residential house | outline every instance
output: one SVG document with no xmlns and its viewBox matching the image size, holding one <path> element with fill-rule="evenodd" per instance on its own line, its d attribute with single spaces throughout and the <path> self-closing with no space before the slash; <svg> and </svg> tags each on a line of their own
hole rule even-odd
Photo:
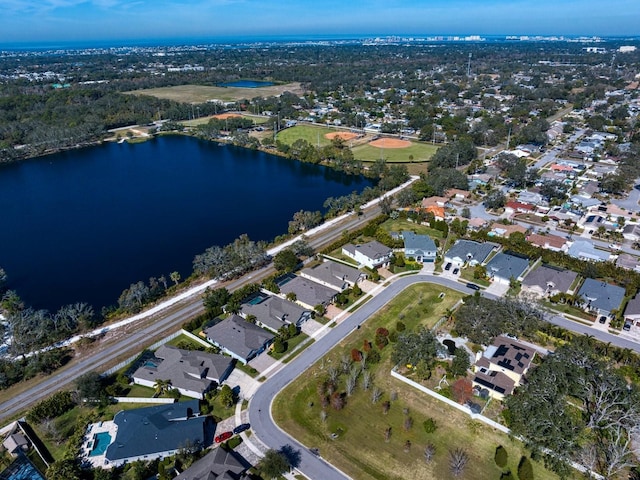
<svg viewBox="0 0 640 480">
<path fill-rule="evenodd" d="M 584 240 L 575 240 L 566 253 L 572 257 L 587 261 L 593 261 L 600 262 L 609 260 L 611 254 L 606 251 L 596 249 L 591 242 Z"/>
<path fill-rule="evenodd" d="M 471 196 L 471 192 L 454 188 L 450 188 L 445 192 L 444 196 L 452 200 L 460 202 L 468 200 Z"/>
<path fill-rule="evenodd" d="M 312 312 L 289 300 L 273 295 L 260 294 L 251 298 L 241 306 L 240 315 L 246 319 L 250 316 L 254 316 L 257 325 L 270 330 L 276 333 L 284 326 L 292 323 L 298 327 L 311 317 Z"/>
<path fill-rule="evenodd" d="M 490 254 L 498 245 L 489 242 L 483 243 L 462 239 L 461 239 L 456 241 L 454 245 L 444 254 L 444 259 L 445 263 L 451 263 L 457 267 L 462 267 L 466 262 L 469 266 L 473 266 L 484 263 Z"/>
<path fill-rule="evenodd" d="M 526 235 L 529 229 L 519 224 L 510 224 L 506 225 L 501 223 L 494 222 L 490 227 L 489 236 L 493 235 L 502 237 L 507 238 L 512 234 L 518 232 Z"/>
<path fill-rule="evenodd" d="M 630 300 L 627 304 L 624 312 L 624 316 L 625 320 L 640 327 L 640 294 L 636 294 L 636 296 Z"/>
<path fill-rule="evenodd" d="M 348 257 L 354 259 L 361 266 L 365 266 L 373 269 L 383 266 L 387 266 L 389 263 L 393 252 L 391 248 L 387 247 L 379 242 L 375 241 L 371 241 L 367 243 L 359 245 L 347 244 L 342 247 L 342 253 Z"/>
<path fill-rule="evenodd" d="M 539 296 L 552 296 L 563 291 L 567 293 L 571 292 L 570 288 L 575 281 L 578 275 L 576 272 L 564 269 L 545 266 L 540 266 L 527 274 L 522 283 L 522 290 L 532 293 Z"/>
<path fill-rule="evenodd" d="M 494 341 L 477 360 L 472 369 L 475 373 L 473 384 L 481 389 L 487 389 L 490 396 L 502 401 L 506 395 L 512 394 L 513 390 L 522 383 L 523 379 L 530 367 L 535 354 L 535 350 L 513 339 L 503 336 L 498 336 Z"/>
<path fill-rule="evenodd" d="M 431 205 L 422 209 L 426 214 L 430 213 L 434 216 L 435 220 L 443 221 L 446 217 L 446 212 L 444 207 L 442 207 L 435 205 Z"/>
<path fill-rule="evenodd" d="M 611 316 L 612 312 L 619 311 L 625 295 L 625 289 L 621 287 L 597 280 L 588 278 L 584 282 L 577 295 L 582 298 L 582 304 L 585 309 L 600 315 Z"/>
<path fill-rule="evenodd" d="M 431 206 L 435 206 L 444 208 L 449 205 L 449 198 L 445 197 L 435 196 L 431 196 L 433 197 L 423 198 L 421 204 L 421 208 L 425 209 Z"/>
<path fill-rule="evenodd" d="M 336 290 L 304 277 L 297 276 L 279 287 L 281 295 L 289 295 L 294 297 L 295 301 L 305 308 L 312 310 L 318 305 L 322 305 L 326 308 L 334 300 L 337 294 Z"/>
<path fill-rule="evenodd" d="M 437 254 L 437 249 L 434 241 L 427 235 L 420 235 L 410 231 L 402 231 L 402 237 L 404 241 L 404 252 L 405 258 L 414 258 L 416 261 L 424 263 L 431 263 L 435 262 Z"/>
<path fill-rule="evenodd" d="M 519 202 L 513 201 L 508 201 L 505 206 L 505 214 L 512 215 L 516 213 L 531 213 L 535 212 L 535 206 L 531 204 L 527 204 Z"/>
<path fill-rule="evenodd" d="M 518 194 L 518 202 L 525 204 L 537 205 L 546 204 L 543 197 L 540 193 L 533 192 L 526 190 L 524 190 Z"/>
<path fill-rule="evenodd" d="M 176 389 L 183 395 L 194 398 L 203 399 L 206 392 L 223 382 L 229 375 L 233 368 L 233 361 L 227 356 L 207 353 L 199 351 L 184 350 L 171 346 L 163 345 L 154 353 L 154 357 L 146 360 L 142 366 L 135 371 L 132 377 L 134 383 L 153 388 L 159 380 L 169 381 L 172 389 Z"/>
<path fill-rule="evenodd" d="M 487 225 L 488 221 L 485 219 L 478 217 L 472 217 L 474 218 L 466 219 L 459 219 L 462 221 L 468 220 L 468 228 L 474 231 L 477 231 L 483 228 Z"/>
<path fill-rule="evenodd" d="M 628 224 L 624 226 L 622 234 L 625 239 L 630 240 L 637 243 L 640 239 L 640 224 Z"/>
<path fill-rule="evenodd" d="M 525 258 L 522 258 L 500 252 L 499 251 L 486 265 L 487 275 L 495 281 L 509 284 L 512 279 L 519 281 L 529 266 L 529 260 Z"/>
<path fill-rule="evenodd" d="M 224 352 L 237 359 L 245 364 L 257 355 L 263 352 L 272 342 L 275 337 L 273 334 L 249 322 L 237 315 L 234 314 L 229 317 L 204 330 L 204 333 L 208 341 L 217 346 Z"/>
<path fill-rule="evenodd" d="M 113 422 L 115 426 L 115 436 L 106 449 L 105 458 L 110 466 L 116 466 L 140 460 L 148 461 L 174 455 L 188 444 L 195 445 L 205 445 L 205 429 L 206 417 L 200 416 L 198 400 L 187 401 L 129 410 L 122 410 L 115 415 Z"/>
<path fill-rule="evenodd" d="M 632 270 L 640 273 L 640 260 L 636 257 L 632 255 L 625 253 L 620 253 L 617 258 L 615 264 L 620 267 L 628 270 Z"/>
<path fill-rule="evenodd" d="M 228 450 L 224 448 L 216 448 L 178 475 L 174 480 L 248 480 L 250 477 L 246 473 L 251 466 L 240 454 L 233 450 Z"/>
<path fill-rule="evenodd" d="M 526 240 L 530 243 L 539 247 L 550 250 L 555 251 L 566 251 L 568 247 L 567 239 L 560 236 L 549 234 L 545 234 L 543 235 L 534 233 L 527 235 Z"/>
<path fill-rule="evenodd" d="M 570 198 L 570 202 L 582 208 L 587 208 L 600 205 L 602 201 L 598 199 L 589 197 L 584 195 L 575 195 Z"/>
<path fill-rule="evenodd" d="M 21 453 L 26 453 L 28 450 L 30 445 L 29 441 L 24 434 L 20 431 L 18 427 L 18 423 L 16 422 L 14 427 L 9 434 L 2 443 L 2 445 L 5 449 L 12 457 L 16 457 Z"/>
<path fill-rule="evenodd" d="M 308 279 L 340 292 L 366 279 L 367 275 L 356 268 L 342 263 L 331 260 L 327 260 L 313 267 L 305 268 L 300 272 L 300 276 Z"/>
</svg>

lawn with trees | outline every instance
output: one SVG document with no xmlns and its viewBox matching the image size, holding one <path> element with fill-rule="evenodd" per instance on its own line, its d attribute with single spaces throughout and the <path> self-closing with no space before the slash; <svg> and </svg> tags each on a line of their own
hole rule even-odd
<svg viewBox="0 0 640 480">
<path fill-rule="evenodd" d="M 321 455 L 354 478 L 365 479 L 410 478 L 414 479 L 467 478 L 499 479 L 507 469 L 516 473 L 520 458 L 527 455 L 523 445 L 494 430 L 407 386 L 389 376 L 393 364 L 391 357 L 399 339 L 413 335 L 418 327 L 432 327 L 438 319 L 446 315 L 461 297 L 459 293 L 430 284 L 411 286 L 353 333 L 276 397 L 274 404 L 274 417 L 280 426 L 310 448 L 318 448 Z M 508 451 L 508 460 L 505 467 L 498 467 L 494 460 L 496 449 L 500 444 Z M 557 478 L 536 462 L 532 462 L 536 478 L 545 479 Z M 429 333 L 423 333 L 418 340 L 429 340 Z M 444 291 L 444 299 L 438 296 Z"/>
</svg>

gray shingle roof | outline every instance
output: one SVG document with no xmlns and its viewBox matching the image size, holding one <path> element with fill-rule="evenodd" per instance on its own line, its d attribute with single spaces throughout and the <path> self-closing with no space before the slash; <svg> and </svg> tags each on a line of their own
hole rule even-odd
<svg viewBox="0 0 640 480">
<path fill-rule="evenodd" d="M 520 277 L 528 267 L 529 263 L 528 260 L 500 252 L 493 257 L 487 264 L 486 267 L 488 274 L 505 279 L 509 280 L 512 278 L 516 279 Z"/>
<path fill-rule="evenodd" d="M 585 303 L 589 303 L 592 309 L 598 309 L 605 312 L 610 312 L 620 307 L 626 291 L 621 287 L 609 284 L 595 279 L 587 278 L 580 289 L 578 295 L 583 297 Z"/>
<path fill-rule="evenodd" d="M 345 281 L 354 285 L 360 277 L 365 275 L 354 267 L 348 266 L 338 262 L 329 260 L 310 268 L 306 268 L 301 271 L 301 275 L 312 279 L 316 279 L 329 285 L 340 291 L 344 288 Z"/>
<path fill-rule="evenodd" d="M 124 410 L 117 413 L 114 418 L 117 429 L 116 437 L 108 447 L 106 451 L 106 458 L 111 461 L 181 449 L 189 440 L 192 444 L 204 442 L 204 424 L 207 417 L 188 417 L 199 414 L 199 404 L 197 400 L 188 401 L 130 410 Z"/>
<path fill-rule="evenodd" d="M 242 358 L 247 358 L 252 352 L 260 349 L 274 338 L 274 335 L 234 314 L 213 326 L 206 329 L 205 333 L 207 337 L 213 340 L 219 345 L 236 354 Z"/>
<path fill-rule="evenodd" d="M 524 286 L 538 286 L 544 290 L 546 290 L 548 285 L 552 285 L 552 289 L 566 292 L 575 280 L 578 274 L 575 272 L 569 270 L 552 268 L 545 266 L 540 266 L 526 276 L 522 282 Z"/>
<path fill-rule="evenodd" d="M 469 240 L 460 239 L 447 251 L 446 256 L 449 258 L 460 258 L 464 261 L 475 260 L 480 263 L 484 262 L 494 248 L 494 244 L 488 243 L 481 243 Z"/>
<path fill-rule="evenodd" d="M 254 315 L 258 321 L 272 329 L 277 331 L 283 326 L 289 323 L 296 324 L 300 321 L 304 321 L 309 316 L 311 312 L 288 300 L 275 296 L 271 295 L 260 302 L 255 304 L 249 303 L 242 304 L 241 313 L 244 315 Z"/>
<path fill-rule="evenodd" d="M 381 259 L 391 254 L 392 253 L 392 249 L 384 245 L 379 242 L 374 240 L 360 245 L 348 244 L 342 247 L 353 255 L 357 249 L 362 255 L 363 255 L 372 260 Z"/>
<path fill-rule="evenodd" d="M 296 277 L 280 287 L 281 294 L 295 293 L 297 301 L 310 306 L 315 306 L 321 304 L 326 305 L 330 303 L 337 293 L 334 289 L 330 288 L 308 279 L 301 277 Z"/>
<path fill-rule="evenodd" d="M 230 357 L 197 351 L 191 351 L 163 345 L 154 354 L 156 358 L 148 361 L 133 374 L 134 378 L 152 381 L 163 380 L 170 380 L 173 387 L 204 393 L 211 385 L 212 381 L 220 383 L 220 379 L 228 370 L 232 362 Z"/>
<path fill-rule="evenodd" d="M 250 467 L 249 463 L 235 451 L 227 451 L 222 448 L 216 448 L 204 457 L 194 463 L 186 470 L 177 476 L 175 480 L 199 480 L 238 479 L 242 478 L 242 474 Z"/>
<path fill-rule="evenodd" d="M 436 246 L 434 241 L 427 235 L 419 235 L 410 231 L 403 231 L 402 234 L 404 241 L 405 250 L 413 252 L 414 255 L 425 255 L 428 253 L 436 251 Z"/>
<path fill-rule="evenodd" d="M 625 309 L 624 315 L 640 315 L 640 295 L 636 295 L 633 299 L 629 300 Z"/>
</svg>

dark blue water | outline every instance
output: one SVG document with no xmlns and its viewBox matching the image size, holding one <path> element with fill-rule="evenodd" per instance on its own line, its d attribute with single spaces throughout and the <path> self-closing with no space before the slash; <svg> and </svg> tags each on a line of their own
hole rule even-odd
<svg viewBox="0 0 640 480">
<path fill-rule="evenodd" d="M 222 83 L 218 86 L 227 87 L 250 88 L 266 87 L 274 85 L 274 82 L 261 81 L 242 80 L 238 81 L 226 83 Z"/>
<path fill-rule="evenodd" d="M 120 293 L 132 283 L 177 271 L 185 278 L 191 273 L 193 256 L 213 245 L 225 246 L 245 232 L 253 240 L 271 240 L 285 232 L 294 213 L 300 210 L 321 210 L 325 199 L 360 191 L 371 183 L 367 179 L 345 175 L 327 168 L 285 159 L 259 152 L 178 136 L 165 136 L 140 144 L 113 144 L 62 153 L 0 167 L 0 264 L 8 274 L 9 284 L 31 306 L 53 310 L 69 303 L 85 300 L 97 309 L 116 303 Z"/>
</svg>

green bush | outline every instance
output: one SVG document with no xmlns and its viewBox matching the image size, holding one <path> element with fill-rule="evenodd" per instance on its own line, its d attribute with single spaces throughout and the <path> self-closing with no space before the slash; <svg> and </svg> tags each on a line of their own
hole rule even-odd
<svg viewBox="0 0 640 480">
<path fill-rule="evenodd" d="M 495 462 L 498 467 L 503 468 L 507 465 L 508 461 L 508 455 L 506 450 L 503 446 L 499 445 L 496 449 L 494 457 Z"/>
<path fill-rule="evenodd" d="M 518 467 L 518 478 L 521 480 L 534 480 L 533 468 L 531 462 L 527 457 L 523 456 L 520 461 Z"/>
<path fill-rule="evenodd" d="M 426 433 L 434 433 L 437 429 L 437 425 L 434 419 L 430 417 L 423 422 L 423 427 Z"/>
</svg>

